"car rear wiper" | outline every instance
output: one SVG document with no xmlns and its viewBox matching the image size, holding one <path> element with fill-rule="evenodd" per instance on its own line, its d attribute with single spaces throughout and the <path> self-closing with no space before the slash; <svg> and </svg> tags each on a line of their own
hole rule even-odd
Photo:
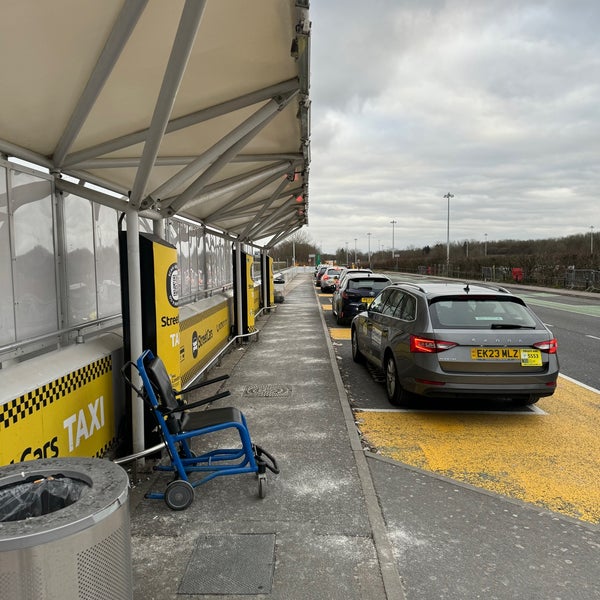
<svg viewBox="0 0 600 600">
<path fill-rule="evenodd" d="M 490 326 L 491 329 L 536 329 L 536 327 L 534 326 L 527 326 L 518 324 L 500 323 L 492 323 Z"/>
</svg>

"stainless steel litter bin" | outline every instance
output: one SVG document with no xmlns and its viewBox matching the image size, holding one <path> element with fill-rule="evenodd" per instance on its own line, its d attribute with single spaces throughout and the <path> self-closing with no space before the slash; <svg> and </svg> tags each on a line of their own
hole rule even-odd
<svg viewBox="0 0 600 600">
<path fill-rule="evenodd" d="M 131 545 L 128 496 L 129 480 L 123 468 L 107 460 L 87 458 L 56 458 L 31 461 L 0 467 L 0 597 L 4 600 L 111 600 L 132 599 Z"/>
</svg>

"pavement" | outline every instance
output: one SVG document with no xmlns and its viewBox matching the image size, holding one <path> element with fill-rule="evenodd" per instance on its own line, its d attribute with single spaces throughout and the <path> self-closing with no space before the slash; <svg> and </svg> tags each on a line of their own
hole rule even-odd
<svg viewBox="0 0 600 600">
<path fill-rule="evenodd" d="M 229 373 L 230 379 L 214 386 L 232 393 L 216 405 L 238 407 L 245 413 L 252 439 L 277 459 L 281 474 L 268 473 L 267 496 L 260 500 L 257 481 L 251 474 L 220 477 L 196 488 L 194 503 L 184 511 L 171 511 L 163 501 L 143 498 L 148 489 L 164 490 L 170 477 L 152 472 L 150 459 L 130 491 L 134 599 L 140 600 L 193 598 L 299 600 L 471 600 L 600 600 L 600 531 L 599 527 L 377 456 L 363 448 L 312 281 L 311 273 L 301 273 L 287 285 L 285 301 L 257 320 L 258 339 L 233 348 L 210 374 Z"/>
</svg>

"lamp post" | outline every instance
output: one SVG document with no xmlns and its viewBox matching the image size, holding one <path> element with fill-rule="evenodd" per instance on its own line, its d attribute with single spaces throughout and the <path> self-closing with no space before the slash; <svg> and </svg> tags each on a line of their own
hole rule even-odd
<svg viewBox="0 0 600 600">
<path fill-rule="evenodd" d="M 449 234 L 450 214 L 450 199 L 454 197 L 454 195 L 448 192 L 447 194 L 442 197 L 447 198 L 447 245 L 446 268 L 446 276 L 450 275 L 449 274 L 450 256 L 450 238 Z"/>
<path fill-rule="evenodd" d="M 485 236 L 484 249 L 484 255 L 487 256 L 487 242 L 488 234 L 486 233 L 483 235 Z"/>
<path fill-rule="evenodd" d="M 346 248 L 346 265 L 348 265 L 349 261 L 348 243 L 347 241 L 345 242 Z"/>
<path fill-rule="evenodd" d="M 590 226 L 590 255 L 593 256 L 593 241 L 594 225 Z"/>
<path fill-rule="evenodd" d="M 354 266 L 356 266 L 357 262 L 357 238 L 354 238 L 355 243 L 354 256 Z"/>
<path fill-rule="evenodd" d="M 371 232 L 367 233 L 368 239 L 368 259 L 369 269 L 371 266 L 371 251 L 370 246 Z"/>
<path fill-rule="evenodd" d="M 396 220 L 392 220 L 390 223 L 392 224 L 392 258 L 396 257 L 395 256 L 395 225 L 397 222 Z"/>
</svg>

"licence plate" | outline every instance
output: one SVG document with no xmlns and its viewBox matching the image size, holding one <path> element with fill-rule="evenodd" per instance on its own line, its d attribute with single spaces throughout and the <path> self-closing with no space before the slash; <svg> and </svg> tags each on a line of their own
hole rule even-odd
<svg viewBox="0 0 600 600">
<path fill-rule="evenodd" d="M 542 366 L 542 362 L 541 351 L 536 349 L 504 348 L 471 348 L 471 358 L 474 360 L 512 360 L 516 361 L 519 360 L 522 366 Z"/>
<path fill-rule="evenodd" d="M 374 298 L 372 297 L 363 297 L 362 299 L 361 297 L 361 302 L 367 305 L 370 305 L 372 302 Z"/>
</svg>

